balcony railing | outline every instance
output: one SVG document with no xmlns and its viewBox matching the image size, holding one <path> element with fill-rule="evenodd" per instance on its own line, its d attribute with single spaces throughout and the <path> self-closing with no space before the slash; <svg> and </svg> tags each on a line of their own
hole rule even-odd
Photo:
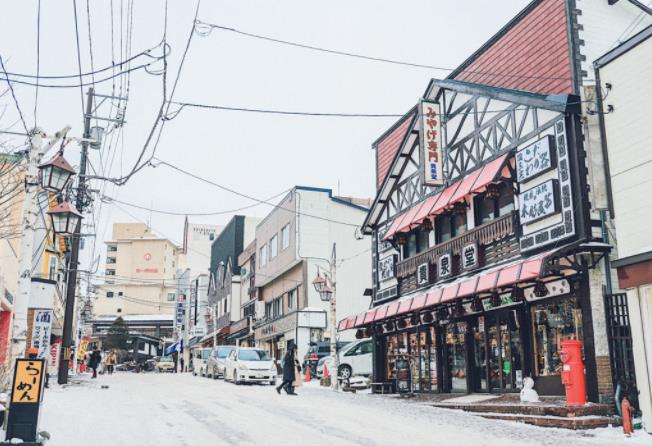
<svg viewBox="0 0 652 446">
<path fill-rule="evenodd" d="M 402 278 L 416 272 L 418 266 L 424 263 L 434 263 L 438 257 L 442 254 L 450 251 L 454 254 L 459 254 L 462 248 L 470 243 L 477 241 L 479 245 L 486 245 L 496 240 L 500 240 L 514 232 L 516 213 L 512 212 L 489 222 L 476 227 L 460 235 L 434 246 L 423 252 L 397 263 L 396 270 L 397 277 Z"/>
</svg>

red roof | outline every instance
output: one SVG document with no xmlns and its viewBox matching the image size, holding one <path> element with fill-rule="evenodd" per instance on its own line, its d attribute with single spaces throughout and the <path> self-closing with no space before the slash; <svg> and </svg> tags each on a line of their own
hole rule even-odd
<svg viewBox="0 0 652 446">
<path fill-rule="evenodd" d="M 573 92 L 565 0 L 543 0 L 498 37 L 467 64 L 462 66 L 460 72 L 454 75 L 454 79 L 500 87 L 549 94 Z"/>
<path fill-rule="evenodd" d="M 408 132 L 414 112 L 407 114 L 401 118 L 402 122 L 393 130 L 389 133 L 381 140 L 376 143 L 377 175 L 377 189 L 382 185 L 393 163 L 397 153 L 402 144 L 404 139 Z"/>
</svg>

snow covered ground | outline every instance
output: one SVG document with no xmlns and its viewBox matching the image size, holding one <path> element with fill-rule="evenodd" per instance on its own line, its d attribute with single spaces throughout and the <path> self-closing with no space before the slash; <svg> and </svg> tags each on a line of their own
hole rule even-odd
<svg viewBox="0 0 652 446">
<path fill-rule="evenodd" d="M 639 432 L 634 438 L 624 439 L 620 429 L 602 429 L 585 432 L 541 428 L 508 422 L 488 420 L 462 412 L 439 409 L 386 396 L 367 394 L 335 393 L 312 384 L 298 389 L 299 396 L 278 395 L 270 386 L 240 386 L 185 374 L 146 374 L 118 373 L 111 376 L 101 376 L 96 380 L 84 379 L 81 384 L 62 388 L 54 386 L 46 391 L 40 426 L 51 434 L 50 446 L 87 444 L 95 446 L 142 445 L 171 446 L 235 445 L 331 445 L 335 446 L 364 445 L 497 445 L 621 445 L 635 446 L 652 444 L 652 437 Z"/>
</svg>

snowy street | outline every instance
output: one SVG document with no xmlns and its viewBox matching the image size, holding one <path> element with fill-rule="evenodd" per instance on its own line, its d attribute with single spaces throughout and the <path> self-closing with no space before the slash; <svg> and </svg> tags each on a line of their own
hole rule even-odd
<svg viewBox="0 0 652 446">
<path fill-rule="evenodd" d="M 643 445 L 650 439 L 641 433 L 626 441 L 618 428 L 581 432 L 541 428 L 508 422 L 488 420 L 461 412 L 439 409 L 393 397 L 367 394 L 334 393 L 313 384 L 298 389 L 299 396 L 278 395 L 271 386 L 240 386 L 185 374 L 148 374 L 119 373 L 91 380 L 85 375 L 81 383 L 63 389 L 55 385 L 46 391 L 40 426 L 51 434 L 49 446 L 88 444 L 95 446 L 140 445 L 175 446 L 182 445 L 394 445 L 398 444 L 477 445 L 555 445 L 563 444 L 586 445 Z"/>
</svg>

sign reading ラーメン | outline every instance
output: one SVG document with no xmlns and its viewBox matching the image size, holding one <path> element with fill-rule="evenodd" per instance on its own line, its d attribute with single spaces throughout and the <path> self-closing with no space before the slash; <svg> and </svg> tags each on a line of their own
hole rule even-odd
<svg viewBox="0 0 652 446">
<path fill-rule="evenodd" d="M 444 182 L 443 171 L 441 125 L 440 107 L 439 103 L 422 100 L 419 105 L 420 131 L 421 136 L 420 143 L 421 157 L 423 176 L 423 184 L 431 186 L 441 186 Z"/>
</svg>

